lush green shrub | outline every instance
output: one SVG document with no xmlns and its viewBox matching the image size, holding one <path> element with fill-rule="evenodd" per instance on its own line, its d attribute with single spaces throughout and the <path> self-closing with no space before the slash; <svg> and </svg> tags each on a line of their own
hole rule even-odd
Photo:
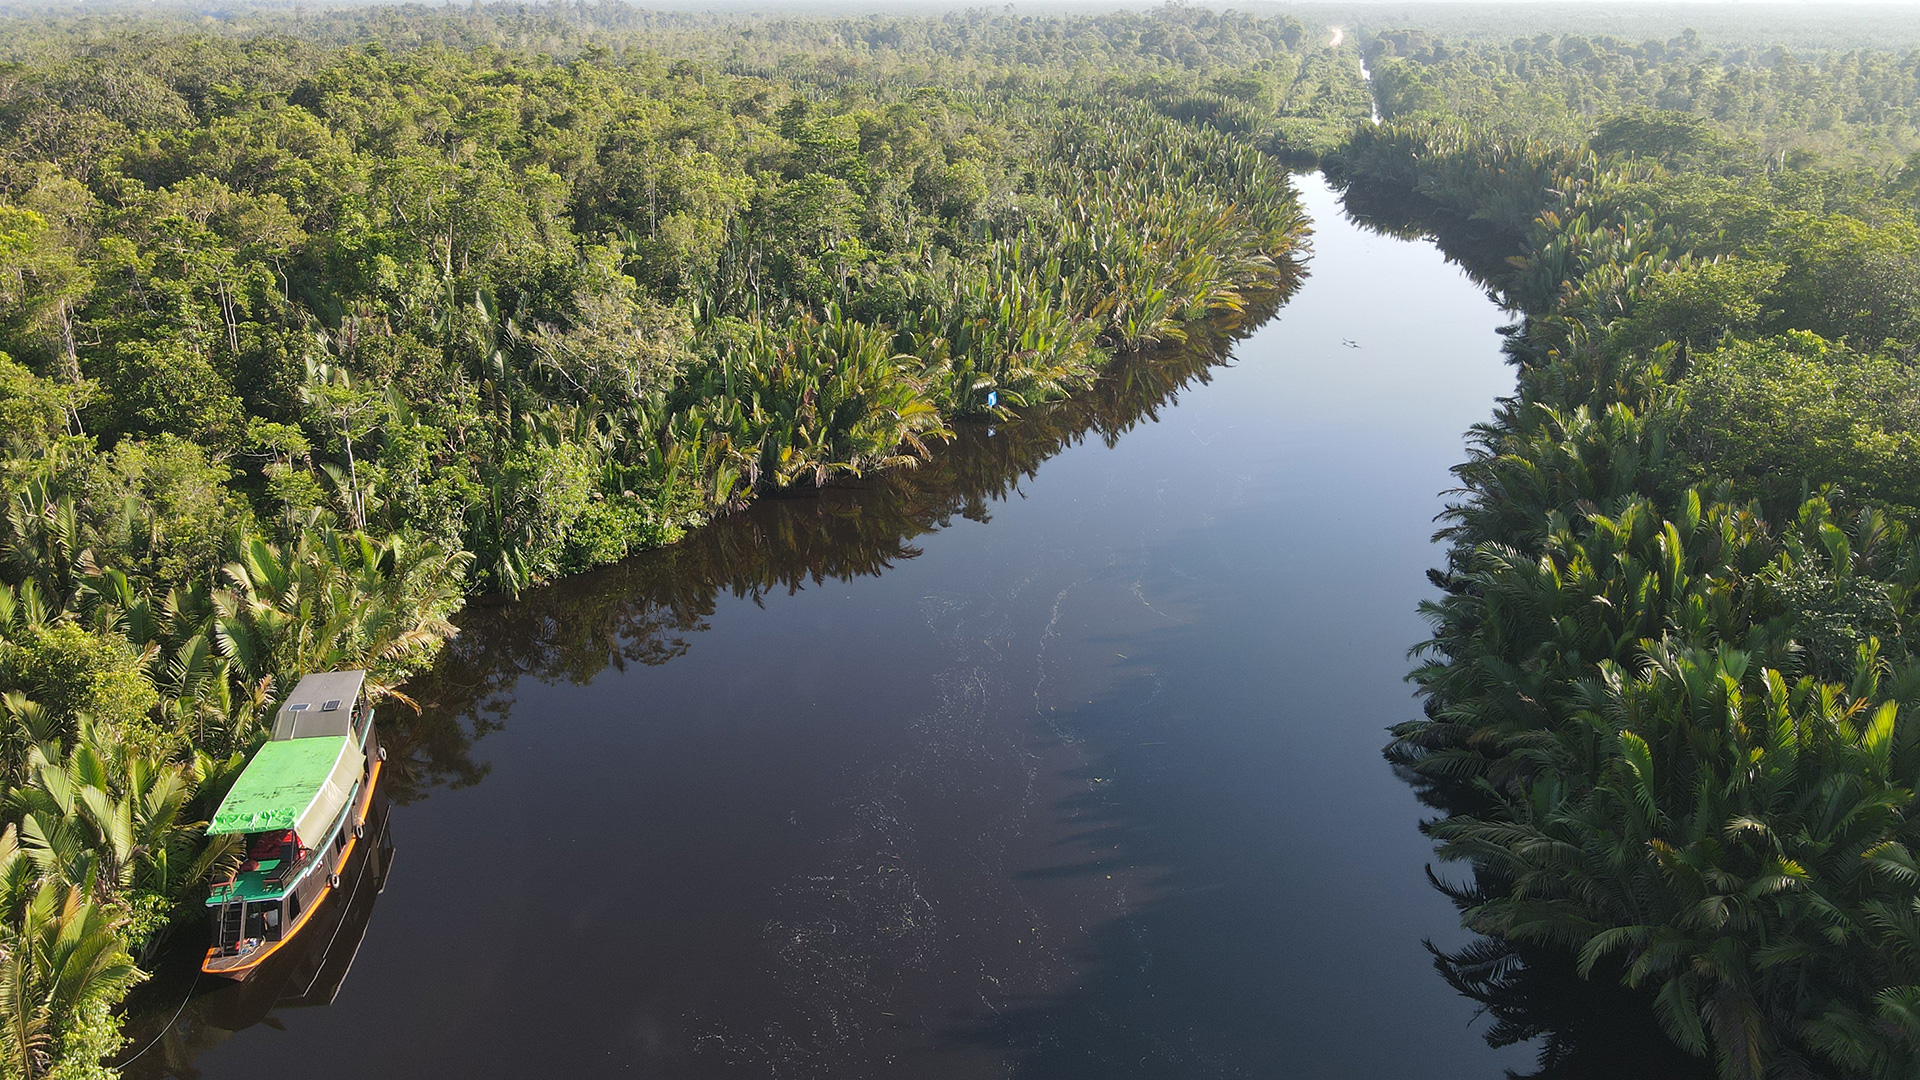
<svg viewBox="0 0 1920 1080">
<path fill-rule="evenodd" d="M 1756 496 L 1777 515 L 1823 485 L 1833 484 L 1852 499 L 1885 505 L 1904 520 L 1920 520 L 1920 371 L 1889 351 L 1861 352 L 1801 330 L 1781 337 L 1736 342 L 1696 357 L 1682 386 L 1684 405 L 1674 427 L 1692 457 L 1715 474 L 1733 479 L 1739 492 Z"/>
</svg>

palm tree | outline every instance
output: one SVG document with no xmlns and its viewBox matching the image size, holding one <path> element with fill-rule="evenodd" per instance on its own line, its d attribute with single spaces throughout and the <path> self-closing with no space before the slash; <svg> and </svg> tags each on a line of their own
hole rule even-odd
<svg viewBox="0 0 1920 1080">
<path fill-rule="evenodd" d="M 377 695 L 396 696 L 395 686 L 455 631 L 448 617 L 460 607 L 467 555 L 394 537 L 383 540 L 321 528 L 304 534 L 294 544 L 278 547 L 257 536 L 244 539 L 237 558 L 222 571 L 230 586 L 213 594 L 215 641 L 243 687 L 257 687 L 270 678 L 275 688 L 290 688 L 304 672 L 361 667 L 369 670 L 369 689 Z"/>
<path fill-rule="evenodd" d="M 0 962 L 0 1058 L 7 1074 L 28 1080 L 47 1074 L 66 1043 L 82 1025 L 108 1023 L 103 1006 L 116 1001 L 143 976 L 121 943 L 119 917 L 74 886 L 36 880 L 32 862 L 21 852 L 12 826 L 0 833 Z"/>
</svg>

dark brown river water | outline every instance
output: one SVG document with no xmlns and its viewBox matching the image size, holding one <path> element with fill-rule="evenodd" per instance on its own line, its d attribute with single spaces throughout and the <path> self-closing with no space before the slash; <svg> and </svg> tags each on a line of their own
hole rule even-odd
<svg viewBox="0 0 1920 1080">
<path fill-rule="evenodd" d="M 384 894 L 355 908 L 357 953 L 329 1005 L 330 979 L 300 973 L 289 990 L 197 993 L 130 1075 L 226 1078 L 637 1076 L 704 1078 L 1486 1078 L 1531 1061 L 1527 1048 L 1489 1050 L 1467 1002 L 1436 977 L 1422 939 L 1460 944 L 1454 908 L 1426 882 L 1420 807 L 1379 756 L 1387 726 L 1414 715 L 1405 650 L 1425 634 L 1414 608 L 1439 557 L 1428 539 L 1466 429 L 1513 387 L 1495 331 L 1509 319 L 1432 245 L 1358 228 L 1319 177 L 1300 180 L 1317 228 L 1309 277 L 1273 318 L 1206 353 L 1130 362 L 1085 403 L 997 430 L 971 429 L 929 468 L 807 498 L 766 502 L 663 551 L 462 618 L 465 631 L 421 696 L 424 717 L 385 716 L 396 854 Z"/>
</svg>

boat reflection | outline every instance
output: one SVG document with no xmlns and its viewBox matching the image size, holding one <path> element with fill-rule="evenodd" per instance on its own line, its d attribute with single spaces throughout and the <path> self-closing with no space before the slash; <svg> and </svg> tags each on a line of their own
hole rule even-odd
<svg viewBox="0 0 1920 1080">
<path fill-rule="evenodd" d="M 359 845 L 341 874 L 339 886 L 300 936 L 265 962 L 245 982 L 233 983 L 209 977 L 190 977 L 196 965 L 171 955 L 156 964 L 163 973 L 137 995 L 124 1029 L 129 1041 L 118 1066 L 127 1080 L 190 1080 L 199 1075 L 193 1061 L 237 1032 L 256 1025 L 280 1026 L 274 1014 L 286 1009 L 329 1006 L 340 993 L 364 940 L 375 905 L 386 884 L 396 854 L 389 819 L 390 800 L 384 782 L 376 788 L 368 819 L 369 842 Z M 174 947 L 170 952 L 190 951 L 202 941 L 185 927 L 175 933 L 188 947 Z"/>
</svg>

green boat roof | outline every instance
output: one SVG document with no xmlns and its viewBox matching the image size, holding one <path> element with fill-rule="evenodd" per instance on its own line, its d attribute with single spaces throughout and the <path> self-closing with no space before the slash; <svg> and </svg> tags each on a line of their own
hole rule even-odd
<svg viewBox="0 0 1920 1080">
<path fill-rule="evenodd" d="M 261 747 L 222 802 L 207 829 L 207 835 L 293 830 L 326 791 L 351 739 L 343 735 L 270 741 Z M 303 837 L 303 841 L 311 843 L 312 837 Z"/>
</svg>

